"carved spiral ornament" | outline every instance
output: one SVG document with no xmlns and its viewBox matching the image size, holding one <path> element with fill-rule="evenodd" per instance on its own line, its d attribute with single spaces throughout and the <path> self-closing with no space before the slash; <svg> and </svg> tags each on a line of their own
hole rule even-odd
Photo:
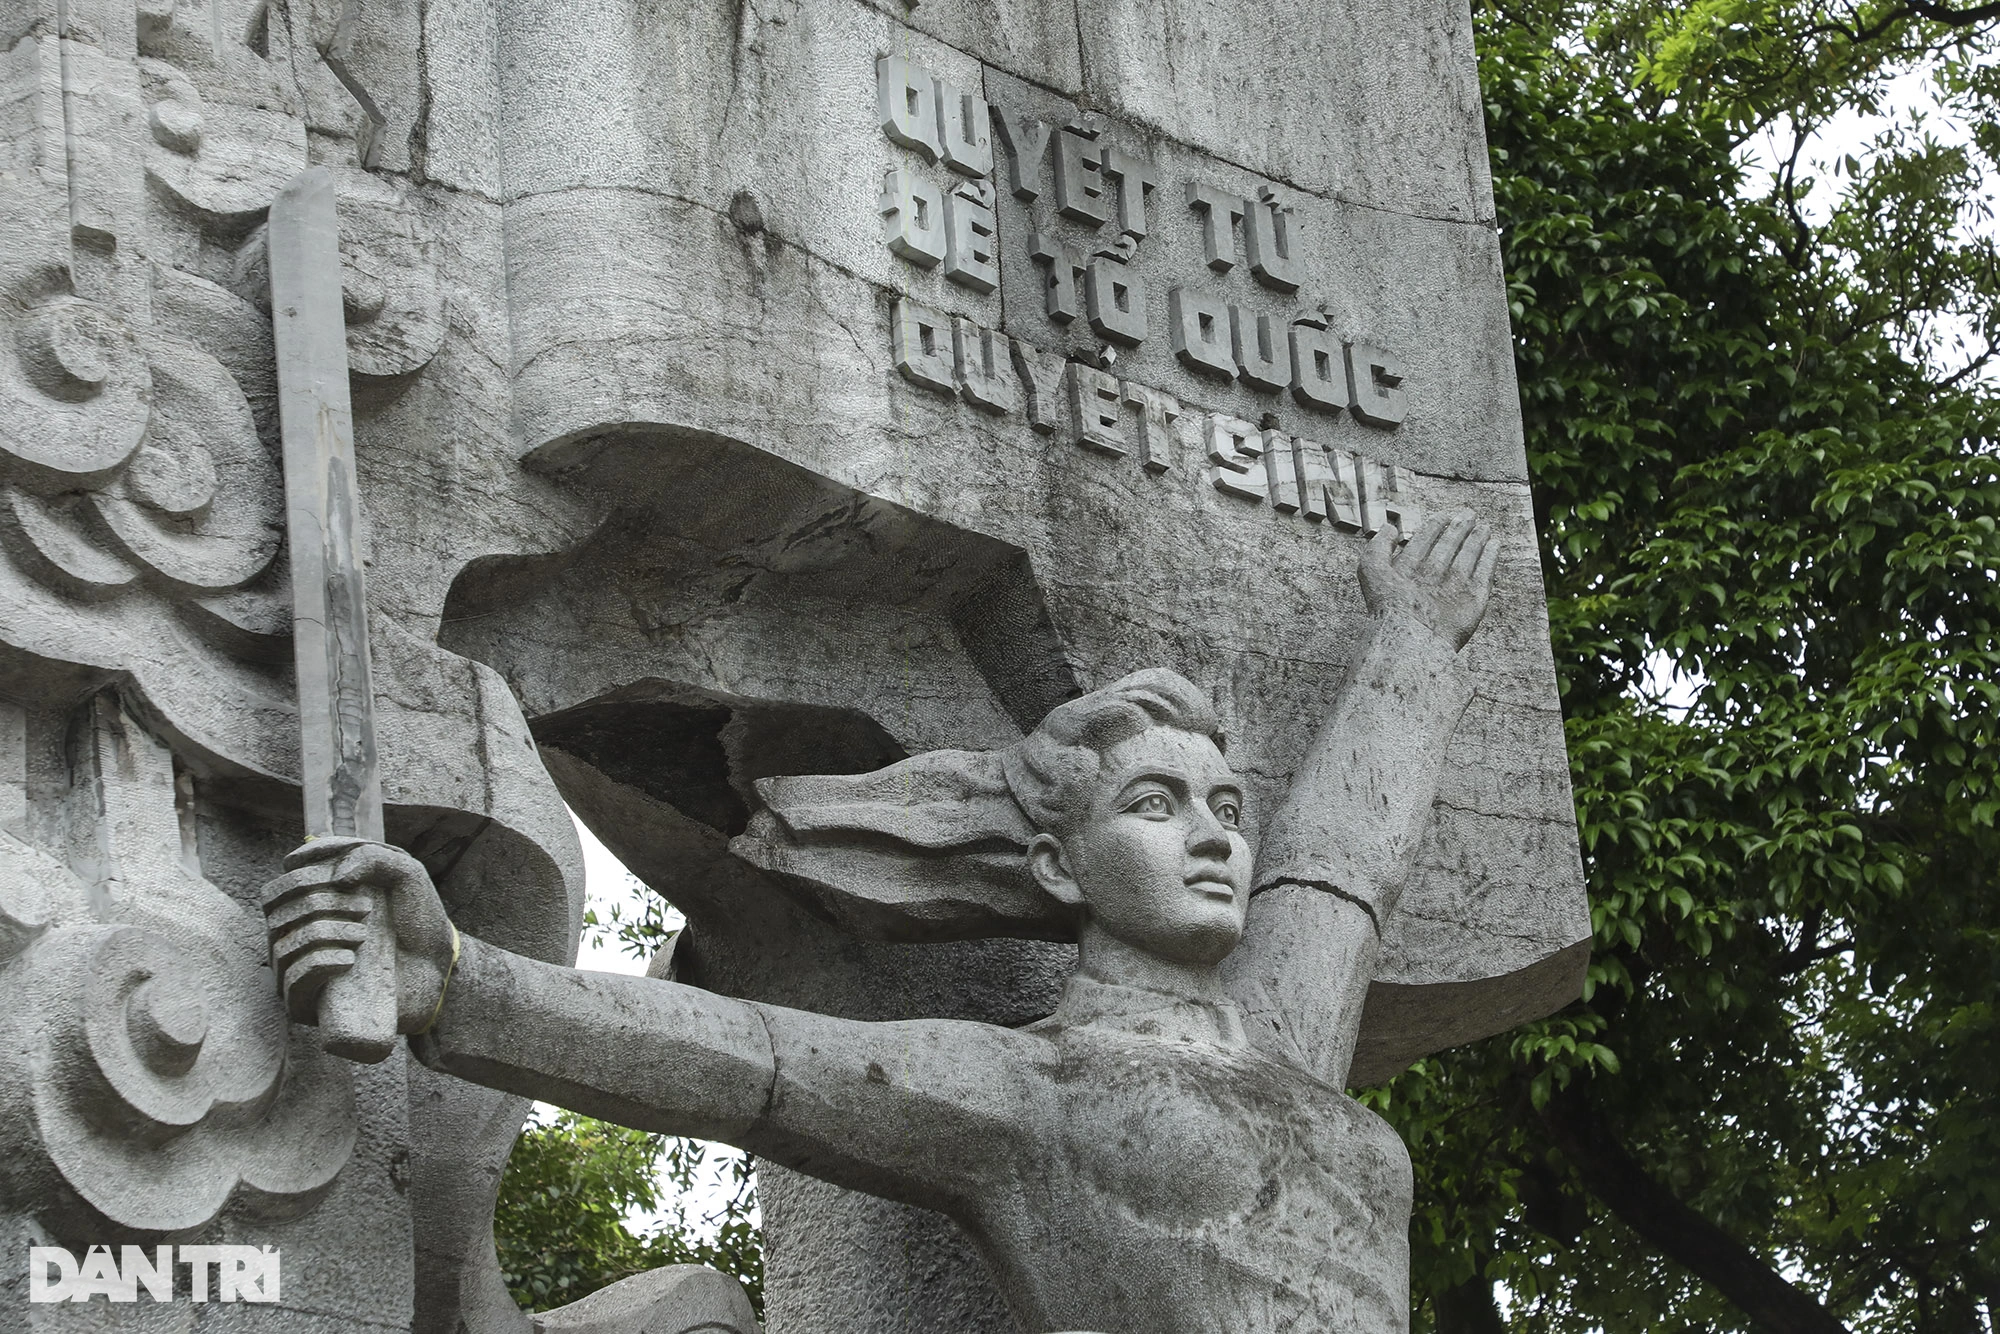
<svg viewBox="0 0 2000 1334">
<path fill-rule="evenodd" d="M 231 374 L 208 352 L 151 330 L 134 330 L 113 311 L 76 297 L 57 296 L 32 307 L 13 321 L 11 348 L 0 349 L 0 533 L 17 559 L 44 581 L 76 597 L 103 598 L 145 581 L 188 596 L 239 588 L 269 567 L 282 539 L 280 466 L 258 436 L 248 403 Z"/>
<path fill-rule="evenodd" d="M 281 540 L 281 470 L 258 437 L 246 400 L 227 371 L 212 356 L 160 339 L 154 349 L 155 412 L 145 440 L 113 483 L 92 496 L 94 508 L 124 553 L 172 585 L 189 592 L 215 592 L 237 587 L 258 575 L 274 558 Z"/>
<path fill-rule="evenodd" d="M 321 1199 L 350 1155 L 357 1131 L 351 1084 L 338 1063 L 292 1034 L 266 969 L 246 965 L 230 941 L 199 922 L 101 923 L 81 912 L 82 886 L 53 859 L 0 833 L 0 865 L 7 873 L 0 895 L 0 983 L 12 1002 L 0 1051 L 0 1081 L 9 1087 L 6 1139 L 12 1189 L 33 1201 L 71 1199 L 68 1223 L 86 1227 L 94 1215 L 138 1231 L 166 1233 L 202 1226 L 235 1199 L 268 1216 L 295 1216 Z"/>
<path fill-rule="evenodd" d="M 0 449 L 26 477 L 52 485 L 86 482 L 112 475 L 139 446 L 152 412 L 152 379 L 149 363 L 134 331 L 116 314 L 75 297 L 56 297 L 32 308 L 14 322 L 10 344 L 0 368 Z"/>
<path fill-rule="evenodd" d="M 141 56 L 138 62 L 151 139 L 145 146 L 146 175 L 179 201 L 203 213 L 226 219 L 261 213 L 284 183 L 308 164 L 306 126 L 266 63 L 245 48 L 230 48 L 218 68 L 199 70 L 224 95 L 208 99 L 183 69 L 167 60 Z"/>
</svg>

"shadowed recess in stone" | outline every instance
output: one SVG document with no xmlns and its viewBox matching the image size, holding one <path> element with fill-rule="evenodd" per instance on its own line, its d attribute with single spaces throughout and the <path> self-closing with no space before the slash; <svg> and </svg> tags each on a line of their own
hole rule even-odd
<svg viewBox="0 0 2000 1334">
<path fill-rule="evenodd" d="M 732 837 L 743 832 L 751 813 L 746 800 L 756 779 L 780 774 L 865 772 L 901 760 L 906 752 L 873 719 L 852 710 L 744 699 L 661 681 L 645 681 L 537 719 L 531 725 L 537 741 L 591 764 L 609 778 L 669 804 L 688 817 Z"/>
</svg>

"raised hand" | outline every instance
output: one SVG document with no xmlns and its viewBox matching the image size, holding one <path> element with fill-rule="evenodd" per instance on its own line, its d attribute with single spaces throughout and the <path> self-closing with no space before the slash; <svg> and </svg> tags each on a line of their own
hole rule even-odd
<svg viewBox="0 0 2000 1334">
<path fill-rule="evenodd" d="M 278 976 L 289 1014 L 298 1022 L 317 1023 L 320 996 L 330 980 L 352 970 L 370 923 L 386 913 L 394 946 L 393 976 L 382 980 L 396 989 L 397 1032 L 424 1032 L 437 1013 L 455 953 L 455 937 L 436 889 L 421 864 L 398 848 L 355 838 L 321 837 L 302 845 L 285 859 L 286 873 L 265 886 L 264 906 L 273 970 Z"/>
<path fill-rule="evenodd" d="M 1359 574 L 1363 595 L 1373 613 L 1379 615 L 1408 614 L 1456 648 L 1462 648 L 1479 626 L 1490 599 L 1498 547 L 1487 524 L 1465 509 L 1424 523 L 1406 547 L 1396 551 L 1397 531 L 1385 525 L 1365 548 Z"/>
</svg>

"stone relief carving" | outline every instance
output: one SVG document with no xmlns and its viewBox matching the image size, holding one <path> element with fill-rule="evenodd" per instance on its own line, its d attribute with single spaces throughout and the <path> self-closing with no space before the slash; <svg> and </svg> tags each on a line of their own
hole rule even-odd
<svg viewBox="0 0 2000 1334">
<path fill-rule="evenodd" d="M 442 346 L 446 330 L 444 298 L 435 239 L 414 202 L 402 188 L 375 175 L 352 170 L 340 172 L 336 182 L 342 266 L 342 290 L 349 369 L 354 374 L 378 380 L 411 374 L 425 366 Z M 269 316 L 269 260 L 262 228 L 239 252 L 233 285 Z"/>
<path fill-rule="evenodd" d="M 20 799 L 0 819 L 0 1216 L 62 1242 L 141 1240 L 227 1226 L 352 1262 L 383 1247 L 407 1269 L 411 1156 L 426 1180 L 456 1178 L 475 1160 L 502 1159 L 526 1105 L 405 1082 L 404 1063 L 362 1076 L 287 1022 L 256 922 L 232 896 L 279 857 L 259 840 L 298 837 L 282 792 L 298 779 L 290 607 L 264 218 L 281 188 L 316 160 L 336 176 L 343 208 L 339 255 L 348 359 L 358 381 L 393 394 L 417 378 L 443 348 L 449 310 L 435 235 L 407 181 L 363 171 L 362 161 L 408 159 L 381 147 L 385 106 L 408 132 L 407 101 L 387 89 L 378 107 L 365 86 L 410 27 L 407 6 L 272 5 L 253 0 L 30 0 L 0 18 L 0 725 L 0 791 Z M 405 767 L 397 836 L 465 875 L 493 859 L 542 866 L 567 854 L 570 830 L 540 769 L 503 687 L 387 619 L 394 673 L 412 685 L 398 744 L 426 759 Z M 473 1233 L 465 1254 L 428 1263 L 434 1305 L 512 1311 L 492 1265 L 487 1192 L 430 1190 L 421 1207 L 443 1254 Z M 574 937 L 573 910 L 562 891 L 501 909 L 523 947 L 559 954 Z M 295 1300 L 376 1323 L 410 1319 L 409 1280 L 391 1278 L 332 1304 L 308 1282 Z M 404 1104 L 436 1123 L 410 1134 Z M 282 1232 L 317 1213 L 317 1230 Z"/>
<path fill-rule="evenodd" d="M 108 1225 L 149 1234 L 183 1233 L 211 1222 L 234 1200 L 272 1218 L 295 1215 L 319 1201 L 351 1154 L 358 1127 L 347 1069 L 287 1023 L 269 972 L 256 918 L 193 869 L 177 810 L 172 754 L 136 722 L 110 691 L 86 703 L 73 729 L 77 786 L 59 834 L 94 875 L 89 879 L 10 830 L 0 834 L 0 1029 L 0 1121 L 7 1197 L 38 1202 L 44 1217 L 85 1236 Z"/>
<path fill-rule="evenodd" d="M 110 597 L 141 584 L 172 599 L 198 597 L 238 589 L 268 569 L 279 547 L 281 490 L 275 462 L 259 439 L 246 397 L 221 363 L 198 347 L 148 329 L 142 334 L 113 311 L 73 296 L 54 294 L 11 322 L 13 356 L 5 366 L 8 423 L 0 442 L 12 467 L 0 519 L 15 558 L 54 589 L 90 601 Z"/>
<path fill-rule="evenodd" d="M 1387 1125 L 1343 1094 L 1367 983 L 1471 684 L 1458 655 L 1485 613 L 1498 549 L 1463 511 L 1423 529 L 1399 556 L 1393 529 L 1371 541 L 1360 578 L 1379 623 L 1252 861 L 1242 785 L 1225 760 L 1220 724 L 1206 695 L 1171 671 L 1147 670 L 1057 707 L 1019 744 L 1001 751 L 929 751 L 870 774 L 760 780 L 762 807 L 731 849 L 837 913 L 850 900 L 875 917 L 907 916 L 911 935 L 1045 934 L 1078 940 L 1080 961 L 1051 1017 L 1021 1030 L 965 1021 L 861 1022 L 733 999 L 670 982 L 573 972 L 524 959 L 457 932 L 420 864 L 394 848 L 354 838 L 303 845 L 265 893 L 273 956 L 295 1014 L 349 970 L 385 905 L 396 938 L 395 1006 L 418 1054 L 437 1070 L 644 1128 L 727 1140 L 791 1169 L 951 1215 L 974 1238 L 1024 1328 L 1173 1331 L 1407 1328 L 1408 1155 Z"/>
<path fill-rule="evenodd" d="M 5 57 L 6 84 L 38 133 L 15 139 L 0 258 L 0 579 L 9 649 L 263 699 L 277 692 L 255 669 L 238 670 L 207 630 L 281 629 L 237 594 L 271 573 L 282 535 L 280 475 L 244 386 L 256 386 L 270 338 L 256 312 L 197 270 L 304 160 L 306 134 L 285 79 L 249 42 L 247 27 L 200 31 L 227 18 L 220 0 L 205 8 L 84 6 L 28 30 Z M 4 890 L 13 941 L 0 983 L 13 1040 L 7 1044 L 9 1203 L 82 1236 L 108 1225 L 154 1234 L 203 1227 L 234 1200 L 284 1215 L 323 1197 L 356 1142 L 356 1116 L 349 1073 L 290 1034 L 241 906 L 202 876 L 179 812 L 173 753 L 102 686 L 82 711 L 70 757 L 72 794 L 1 835 L 13 871 Z"/>
<path fill-rule="evenodd" d="M 22 181 L 0 226 L 9 243 L 0 272 L 0 534 L 19 568 L 68 599 L 104 600 L 128 593 L 182 609 L 187 621 L 233 656 L 281 657 L 285 632 L 284 591 L 269 579 L 283 536 L 272 399 L 267 267 L 260 218 L 279 189 L 307 165 L 307 84 L 332 78 L 320 63 L 294 60 L 284 16 L 239 0 L 138 8 L 77 5 L 67 34 L 30 31 L 7 56 L 7 82 L 25 102 L 37 132 L 14 143 Z M 351 167 L 343 171 L 343 273 L 350 361 L 358 373 L 382 379 L 423 368 L 444 341 L 444 304 L 434 241 L 404 187 Z"/>
<path fill-rule="evenodd" d="M 1391 912 L 1409 834 L 1347 814 L 1371 833 L 1264 875 L 1218 986 L 1163 1019 L 1207 1058 L 1337 1085 L 1351 1050 L 1374 930 L 1387 932 L 1356 1075 L 1558 1005 L 1579 959 L 1558 720 L 1551 720 L 1517 440 L 1507 419 L 1505 319 L 1477 195 L 1413 204 L 1395 191 L 1443 162 L 1431 91 L 1472 68 L 1447 22 L 1341 11 L 1368 34 L 1330 63 L 1304 31 L 1259 54 L 1257 88 L 1295 98 L 1268 126 L 1205 56 L 1154 69 L 1092 3 L 682 5 L 672 25 L 623 0 L 489 6 L 406 0 L 24 0 L 0 18 L 0 756 L 43 766 L 0 816 L 1 1224 L 57 1230 L 295 1227 L 242 1239 L 309 1246 L 365 1300 L 288 1268 L 285 1302 L 333 1325 L 525 1334 L 490 1247 L 491 1192 L 526 1102 L 399 1059 L 353 1071 L 283 1024 L 245 906 L 296 835 L 298 757 L 265 216 L 285 183 L 316 167 L 338 180 L 343 317 L 365 509 L 388 838 L 418 859 L 474 945 L 456 986 L 476 996 L 482 958 L 566 960 L 582 905 L 574 843 L 548 774 L 637 871 L 700 919 L 658 969 L 811 1024 L 935 1014 L 1025 1026 L 1053 1006 L 1078 926 L 1028 869 L 1037 822 L 988 799 L 973 844 L 889 855 L 902 825 L 843 827 L 828 812 L 868 786 L 845 771 L 912 759 L 882 783 L 942 780 L 941 746 L 991 746 L 958 797 L 1013 798 L 999 754 L 1061 701 L 1147 661 L 1213 684 L 1253 811 L 1293 772 L 1321 675 L 1360 672 L 1340 727 L 1391 740 L 1359 791 L 1428 771 L 1454 669 L 1391 634 L 1356 666 L 1360 599 L 1314 586 L 1377 532 L 1468 503 L 1506 527 L 1511 561 L 1473 669 L 1481 680 L 1429 829 L 1452 831 Z M 771 1168 L 773 1327 L 1000 1329 L 1008 1320 L 957 1232 Z M 752 1328 L 739 1293 L 683 1310 L 703 1283 L 644 1276 L 543 1328 Z M 1031 1081 L 1048 1047 L 1153 1038 L 1083 983 L 1058 1017 L 1019 1043 L 981 1028 L 973 1045 Z M 1396 134 L 1327 134 L 1328 172 L 1295 142 L 1347 85 L 1399 88 Z M 931 1195 L 808 1153 L 783 1127 L 706 1107 L 689 1125 L 768 1137 L 776 1160 L 908 1200 Z M 907 1093 L 900 1050 L 838 1070 L 830 1106 Z M 751 1086 L 812 1075 L 804 1047 L 758 1050 L 748 1026 Z M 1244 107 L 1243 142 L 1173 133 L 1207 105 Z M 951 1204 L 985 1246 L 1024 1255 L 1020 1231 Z M 1378 1145 L 1376 1220 L 1393 1233 L 1395 1148 Z M 1398 680 L 1438 707 L 1388 708 L 1375 686 Z M 904 64 L 888 108 L 870 71 L 885 54 Z M 1327 1278 L 1360 1288 L 1387 1311 L 1396 1277 Z M 670 1094 L 724 1096 L 729 1070 Z M 1501 869 L 1464 848 L 1528 849 Z M 1417 1018 L 1386 1014 L 1387 978 Z"/>
<path fill-rule="evenodd" d="M 533 1321 L 536 1334 L 628 1334 L 637 1329 L 649 1334 L 762 1334 L 749 1300 L 737 1282 L 713 1270 L 695 1265 L 671 1265 L 622 1280 L 563 1307 L 536 1316 Z"/>
</svg>

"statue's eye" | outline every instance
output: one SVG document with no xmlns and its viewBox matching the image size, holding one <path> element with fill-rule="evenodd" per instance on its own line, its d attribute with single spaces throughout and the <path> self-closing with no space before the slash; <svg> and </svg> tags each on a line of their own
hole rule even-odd
<svg viewBox="0 0 2000 1334">
<path fill-rule="evenodd" d="M 1139 797 L 1127 807 L 1127 812 L 1152 816 L 1171 816 L 1173 812 L 1172 803 L 1164 793 L 1150 792 Z"/>
<path fill-rule="evenodd" d="M 1240 811 L 1238 804 L 1233 800 L 1225 798 L 1213 803 L 1212 808 L 1217 819 L 1226 827 L 1233 829 L 1239 825 Z"/>
</svg>

